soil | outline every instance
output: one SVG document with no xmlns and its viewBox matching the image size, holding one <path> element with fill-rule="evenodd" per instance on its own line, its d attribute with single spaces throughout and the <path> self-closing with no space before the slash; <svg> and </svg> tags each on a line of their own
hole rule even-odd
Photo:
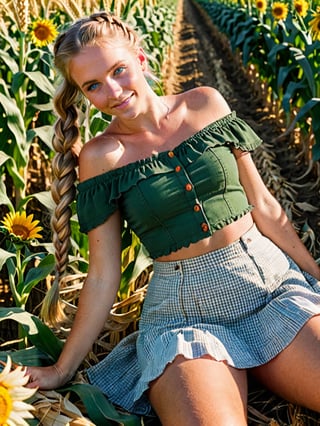
<svg viewBox="0 0 320 426">
<path fill-rule="evenodd" d="M 206 85 L 215 87 L 223 94 L 230 106 L 238 115 L 251 125 L 264 142 L 252 156 L 267 186 L 280 202 L 292 221 L 297 231 L 316 259 L 320 258 L 320 228 L 319 165 L 313 164 L 303 150 L 301 141 L 297 144 L 296 131 L 286 136 L 280 109 L 277 105 L 267 102 L 266 89 L 262 86 L 253 69 L 246 69 L 242 66 L 240 54 L 233 55 L 227 38 L 221 34 L 203 10 L 193 0 L 179 0 L 177 19 L 175 25 L 175 40 L 164 68 L 164 89 L 167 94 L 181 92 L 199 86 Z M 249 379 L 249 425 L 284 425 L 297 424 L 320 425 L 319 415 L 287 403 L 269 392 L 253 381 Z"/>
</svg>

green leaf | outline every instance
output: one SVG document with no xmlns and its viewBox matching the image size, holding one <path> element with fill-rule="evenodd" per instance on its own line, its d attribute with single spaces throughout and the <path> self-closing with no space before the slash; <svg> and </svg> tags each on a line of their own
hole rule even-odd
<svg viewBox="0 0 320 426">
<path fill-rule="evenodd" d="M 312 98 L 301 108 L 290 125 L 290 127 L 286 130 L 285 134 L 287 134 L 291 132 L 295 126 L 297 122 L 298 122 L 303 118 L 316 106 L 320 104 L 320 98 Z"/>
<path fill-rule="evenodd" d="M 63 342 L 55 336 L 55 334 L 36 316 L 31 314 L 20 308 L 10 308 L 0 307 L 0 321 L 7 320 L 13 320 L 21 324 L 25 331 L 30 342 L 40 350 L 50 356 L 51 360 L 55 362 L 58 358 L 62 350 Z"/>
<path fill-rule="evenodd" d="M 16 162 L 13 157 L 10 156 L 5 153 L 6 152 L 0 151 L 0 166 L 5 164 L 6 167 L 9 173 L 13 179 L 15 186 L 19 188 L 24 188 L 25 184 L 24 180 L 23 179 L 19 173 Z"/>
<path fill-rule="evenodd" d="M 53 150 L 52 141 L 54 131 L 53 126 L 49 125 L 45 125 L 40 127 L 36 127 L 27 131 L 27 139 L 28 141 L 32 141 L 35 137 L 39 137 L 46 145 L 51 150 Z"/>
<path fill-rule="evenodd" d="M 100 389 L 89 384 L 74 384 L 59 390 L 62 392 L 75 392 L 84 404 L 89 417 L 96 426 L 114 426 L 116 423 L 125 426 L 141 426 L 141 420 L 139 416 L 129 414 L 119 413 L 112 404 L 107 399 Z"/>
<path fill-rule="evenodd" d="M 35 347 L 30 348 L 11 351 L 0 351 L 0 360 L 5 362 L 8 356 L 10 356 L 13 362 L 23 365 L 28 366 L 46 366 L 52 364 L 52 359 L 46 354 L 41 351 Z"/>
<path fill-rule="evenodd" d="M 313 70 L 309 61 L 305 56 L 301 50 L 301 49 L 290 47 L 290 50 L 293 54 L 295 59 L 299 64 L 303 70 L 304 76 L 306 77 L 311 93 L 312 97 L 316 97 L 316 84 L 314 76 L 314 70 Z"/>
<path fill-rule="evenodd" d="M 9 207 L 9 210 L 14 210 L 14 207 L 11 201 L 6 192 L 6 187 L 4 182 L 2 178 L 4 177 L 2 175 L 2 177 L 0 180 L 0 205 L 5 205 Z M 0 155 L 1 157 L 1 153 L 0 151 Z"/>
<path fill-rule="evenodd" d="M 4 108 L 7 119 L 8 126 L 15 137 L 18 147 L 22 155 L 25 156 L 26 154 L 25 149 L 26 151 L 26 135 L 24 122 L 20 111 L 14 99 L 7 97 L 0 92 L 0 102 Z"/>
<path fill-rule="evenodd" d="M 0 249 L 0 271 L 4 265 L 9 258 L 15 257 L 15 253 L 9 252 L 1 248 Z"/>
<path fill-rule="evenodd" d="M 287 87 L 286 90 L 285 94 L 283 95 L 282 104 L 284 111 L 289 112 L 291 107 L 291 103 L 296 93 L 299 89 L 305 90 L 306 86 L 306 84 L 302 82 L 290 82 Z"/>
<path fill-rule="evenodd" d="M 0 57 L 6 65 L 7 67 L 13 74 L 18 72 L 19 70 L 18 64 L 17 63 L 13 57 L 6 51 L 2 49 L 0 49 Z"/>
<path fill-rule="evenodd" d="M 312 156 L 314 161 L 319 161 L 320 159 L 320 137 L 319 139 L 315 145 L 313 145 L 312 150 Z"/>
<path fill-rule="evenodd" d="M 55 265 L 55 258 L 52 254 L 48 254 L 47 256 L 43 258 L 37 266 L 30 269 L 29 270 L 23 283 L 17 287 L 19 294 L 29 294 L 34 286 L 38 284 L 41 280 L 46 278 L 53 270 Z"/>
<path fill-rule="evenodd" d="M 20 209 L 32 199 L 36 198 L 43 206 L 47 208 L 50 213 L 51 216 L 56 206 L 56 205 L 52 197 L 50 189 L 49 191 L 43 191 L 36 193 L 31 194 L 27 196 L 20 202 L 18 207 Z"/>
<path fill-rule="evenodd" d="M 46 76 L 40 71 L 34 71 L 32 72 L 25 72 L 25 73 L 29 78 L 29 79 L 33 81 L 37 87 L 45 93 L 46 93 L 50 96 L 53 97 L 54 93 L 55 93 L 55 89 L 53 85 Z"/>
<path fill-rule="evenodd" d="M 6 165 L 8 172 L 12 178 L 15 186 L 17 187 L 15 188 L 25 188 L 25 184 L 26 184 L 23 178 L 20 174 L 19 172 L 17 163 L 12 158 L 12 161 L 8 161 Z M 26 161 L 27 157 L 25 156 L 23 160 L 21 159 L 20 167 L 24 167 L 26 165 Z M 15 145 L 18 146 L 18 144 Z"/>
</svg>

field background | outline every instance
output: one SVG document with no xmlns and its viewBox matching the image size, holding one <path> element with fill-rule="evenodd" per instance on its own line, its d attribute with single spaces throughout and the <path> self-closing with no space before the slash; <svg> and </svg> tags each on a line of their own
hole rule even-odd
<svg viewBox="0 0 320 426">
<path fill-rule="evenodd" d="M 41 328 L 40 305 L 53 280 L 53 263 L 48 265 L 43 278 L 38 260 L 54 253 L 51 239 L 50 218 L 54 204 L 50 196 L 52 151 L 51 140 L 54 117 L 51 101 L 57 81 L 52 65 L 52 44 L 38 48 L 29 39 L 32 21 L 39 17 L 51 19 L 59 31 L 73 19 L 103 7 L 110 9 L 134 22 L 144 35 L 154 71 L 160 78 L 159 93 L 176 93 L 201 85 L 210 85 L 220 90 L 234 110 L 253 127 L 265 142 L 254 154 L 254 159 L 265 182 L 287 212 L 301 238 L 316 259 L 320 258 L 319 229 L 320 225 L 319 120 L 320 91 L 319 76 L 319 41 L 309 37 L 306 29 L 317 6 L 311 2 L 309 12 L 303 20 L 294 15 L 292 2 L 287 24 L 286 40 L 268 11 L 263 19 L 252 3 L 208 2 L 192 0 L 152 1 L 63 1 L 33 1 L 4 2 L 2 6 L 1 45 L 0 125 L 2 136 L 0 143 L 0 218 L 10 211 L 26 211 L 40 221 L 43 237 L 37 246 L 30 246 L 29 250 L 40 255 L 27 264 L 25 274 L 34 267 L 40 278 L 28 286 L 19 286 L 27 301 L 19 307 L 11 294 L 17 278 L 16 250 L 4 235 L 1 241 L 0 266 L 0 341 L 3 360 L 8 352 L 19 362 L 46 364 L 56 357 L 68 333 L 76 309 L 79 292 L 87 271 L 87 239 L 79 233 L 76 217 L 72 216 L 72 244 L 69 254 L 69 262 L 61 293 L 68 319 L 61 327 Z M 85 384 L 81 371 L 104 357 L 120 339 L 137 328 L 141 308 L 151 272 L 150 262 L 137 239 L 128 229 L 123 234 L 123 278 L 117 300 L 107 322 L 92 351 L 85 360 L 76 380 L 77 384 Z M 319 425 L 319 415 L 286 403 L 251 381 L 249 401 L 249 425 Z M 156 420 L 152 422 L 132 416 L 119 419 L 108 405 L 103 422 L 91 415 L 94 410 L 83 394 L 92 395 L 88 389 L 84 392 L 73 389 L 73 402 L 96 424 L 157 424 Z M 96 111 L 87 108 L 84 114 L 84 141 L 101 131 L 108 122 L 108 117 L 103 117 Z M 66 414 L 58 393 L 51 396 L 43 393 L 35 404 L 41 400 L 50 413 L 40 424 L 48 424 L 54 417 L 52 406 L 59 415 Z M 229 28 L 239 25 L 238 40 Z M 36 339 L 29 334 L 31 325 L 37 328 Z M 297 60 L 292 51 L 292 46 L 302 52 Z M 275 44 L 269 43 L 269 56 L 266 56 L 265 40 L 271 41 Z M 274 66 L 268 69 L 266 62 L 268 58 Z M 38 408 L 38 416 L 44 416 L 43 408 Z M 215 18 L 218 12 L 225 20 Z"/>
</svg>

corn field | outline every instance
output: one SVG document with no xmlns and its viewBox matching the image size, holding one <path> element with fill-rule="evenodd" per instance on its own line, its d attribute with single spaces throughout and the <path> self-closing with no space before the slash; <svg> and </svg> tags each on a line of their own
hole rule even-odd
<svg viewBox="0 0 320 426">
<path fill-rule="evenodd" d="M 203 24 L 222 37 L 242 72 L 246 73 L 254 92 L 262 97 L 269 112 L 280 126 L 279 149 L 267 142 L 255 160 L 266 184 L 279 200 L 290 217 L 295 219 L 301 237 L 316 259 L 320 257 L 319 229 L 312 225 L 318 221 L 319 228 L 320 148 L 320 7 L 315 0 L 289 0 L 281 2 L 262 0 L 58 0 L 0 0 L 0 131 L 0 165 L 1 171 L 0 192 L 0 361 L 5 362 L 9 354 L 14 363 L 25 365 L 49 365 L 58 358 L 76 312 L 79 294 L 88 269 L 88 238 L 80 232 L 76 214 L 71 217 L 72 230 L 68 269 L 63 279 L 61 293 L 67 320 L 58 328 L 49 327 L 41 318 L 40 309 L 43 299 L 53 282 L 55 263 L 54 249 L 51 239 L 50 219 L 55 205 L 50 193 L 53 127 L 56 118 L 51 101 L 59 81 L 53 65 L 53 44 L 57 35 L 76 19 L 103 9 L 111 10 L 135 26 L 143 39 L 153 72 L 160 78 L 155 90 L 160 94 L 172 90 L 167 81 L 176 80 L 176 49 L 181 49 L 181 39 L 177 45 L 178 26 L 183 25 L 182 9 L 188 2 L 200 14 Z M 126 227 L 122 235 L 122 277 L 117 299 L 102 332 L 73 381 L 61 391 L 38 392 L 29 399 L 35 409 L 27 424 L 40 425 L 159 425 L 153 421 L 116 410 L 99 391 L 88 384 L 81 371 L 102 359 L 124 336 L 136 330 L 151 271 L 151 263 L 137 237 Z M 280 401 L 265 401 L 266 411 L 255 405 L 256 391 L 251 398 L 249 410 L 251 425 L 320 425 L 313 413 L 302 413 L 299 407 L 287 406 L 291 421 L 274 420 L 269 414 Z M 283 137 L 289 140 L 303 171 L 296 182 L 287 182 L 279 171 L 276 159 L 281 153 Z M 88 105 L 82 115 L 82 138 L 84 142 L 103 131 L 111 119 Z M 312 195 L 305 202 L 296 202 L 298 189 Z M 7 232 L 14 220 L 19 232 Z M 192 84 L 199 85 L 201 79 L 197 73 Z M 312 223 L 305 219 L 304 213 L 316 218 Z M 22 233 L 24 226 L 30 232 L 25 239 Z"/>
</svg>

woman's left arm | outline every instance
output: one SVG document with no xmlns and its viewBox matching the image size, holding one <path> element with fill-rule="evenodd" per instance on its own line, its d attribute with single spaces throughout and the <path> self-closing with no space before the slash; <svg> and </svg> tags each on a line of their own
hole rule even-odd
<svg viewBox="0 0 320 426">
<path fill-rule="evenodd" d="M 253 218 L 257 226 L 261 233 L 271 239 L 274 243 L 291 257 L 299 266 L 303 270 L 309 273 L 320 281 L 320 269 L 316 262 L 299 237 L 281 206 L 265 185 L 252 159 L 251 154 L 234 148 L 233 152 L 237 160 L 241 184 L 242 184 L 246 193 L 249 203 L 254 206 L 252 213 Z"/>
</svg>

